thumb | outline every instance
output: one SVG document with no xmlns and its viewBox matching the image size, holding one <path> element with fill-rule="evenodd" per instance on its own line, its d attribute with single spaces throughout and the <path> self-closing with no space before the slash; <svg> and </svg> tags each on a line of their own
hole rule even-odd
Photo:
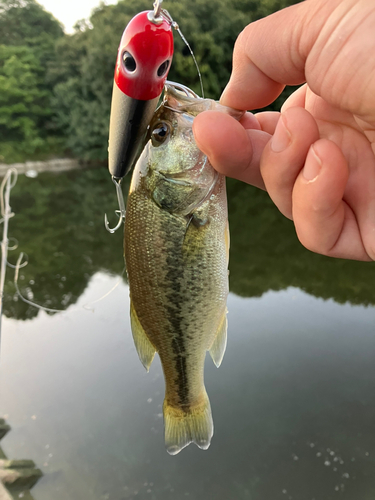
<svg viewBox="0 0 375 500">
<path fill-rule="evenodd" d="M 234 47 L 232 76 L 221 98 L 221 104 L 243 110 L 250 110 L 260 108 L 270 104 L 282 91 L 285 85 L 297 85 L 306 81 L 306 61 L 321 31 L 334 11 L 338 9 L 344 9 L 344 5 L 353 2 L 340 0 L 306 0 L 253 23 L 247 26 L 239 36 Z M 314 87 L 309 80 L 309 84 L 314 92 Z"/>
</svg>

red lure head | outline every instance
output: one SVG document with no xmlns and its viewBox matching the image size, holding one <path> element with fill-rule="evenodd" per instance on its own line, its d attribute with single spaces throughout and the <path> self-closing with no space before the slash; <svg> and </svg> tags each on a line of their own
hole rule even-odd
<svg viewBox="0 0 375 500">
<path fill-rule="evenodd" d="M 161 94 L 171 64 L 173 53 L 173 37 L 171 24 L 164 20 L 159 24 L 155 24 L 148 19 L 148 10 L 136 15 L 128 24 L 123 34 L 118 51 L 114 79 L 119 89 L 128 96 L 140 100 L 151 100 Z"/>
</svg>

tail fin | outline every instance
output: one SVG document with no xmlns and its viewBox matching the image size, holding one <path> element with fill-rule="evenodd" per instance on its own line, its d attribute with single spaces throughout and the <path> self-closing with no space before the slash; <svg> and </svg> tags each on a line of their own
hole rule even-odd
<svg viewBox="0 0 375 500">
<path fill-rule="evenodd" d="M 210 404 L 207 394 L 204 391 L 204 396 L 202 401 L 199 405 L 185 409 L 172 406 L 165 399 L 163 408 L 164 414 L 165 436 L 165 443 L 168 453 L 172 455 L 176 455 L 184 448 L 193 442 L 200 448 L 205 450 L 209 448 L 213 432 L 213 423 Z"/>
</svg>

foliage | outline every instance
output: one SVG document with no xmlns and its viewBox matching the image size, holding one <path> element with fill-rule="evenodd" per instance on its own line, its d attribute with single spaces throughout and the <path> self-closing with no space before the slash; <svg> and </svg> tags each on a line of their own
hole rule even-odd
<svg viewBox="0 0 375 500">
<path fill-rule="evenodd" d="M 40 129 L 46 117 L 50 114 L 48 95 L 47 91 L 41 88 L 42 70 L 38 60 L 32 50 L 24 46 L 10 46 L 0 45 L 0 135 L 3 141 L 14 141 L 27 154 L 33 153 L 35 149 L 44 143 L 40 135 Z M 0 143 L 0 154 L 2 153 Z"/>
<path fill-rule="evenodd" d="M 48 149 L 51 144 L 57 145 L 49 136 L 53 135 L 52 110 L 50 100 L 53 89 L 47 79 L 47 69 L 53 58 L 56 39 L 63 36 L 62 26 L 34 0 L 0 0 L 0 161 L 8 161 L 20 155 L 24 157 L 32 157 L 35 153 Z"/>
<path fill-rule="evenodd" d="M 0 0 L 0 44 L 7 45 L 28 45 L 32 47 L 41 47 L 45 44 L 50 46 L 53 45 L 52 40 L 62 36 L 63 32 L 61 24 L 38 3 L 34 0 Z"/>
<path fill-rule="evenodd" d="M 31 49 L 43 70 L 43 77 L 48 87 L 47 76 L 47 70 L 50 63 L 55 57 L 55 42 L 64 35 L 62 25 L 38 3 L 34 0 L 0 0 L 0 45 L 13 46 L 23 46 Z"/>
</svg>

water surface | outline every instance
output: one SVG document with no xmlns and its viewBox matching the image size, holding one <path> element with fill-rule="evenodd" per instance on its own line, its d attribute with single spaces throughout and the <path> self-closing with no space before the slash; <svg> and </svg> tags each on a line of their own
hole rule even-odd
<svg viewBox="0 0 375 500">
<path fill-rule="evenodd" d="M 16 300 L 11 270 L 8 274 L 1 351 L 0 384 L 0 416 L 5 415 L 13 429 L 2 442 L 4 451 L 12 458 L 32 458 L 46 475 L 32 491 L 36 500 L 138 500 L 227 499 L 373 500 L 375 496 L 374 460 L 375 456 L 375 324 L 374 265 L 330 259 L 314 255 L 298 245 L 291 223 L 278 214 L 264 193 L 231 181 L 228 186 L 231 230 L 231 292 L 228 303 L 229 315 L 228 345 L 222 366 L 217 370 L 209 357 L 206 364 L 206 384 L 213 412 L 215 432 L 210 449 L 204 452 L 192 445 L 173 458 L 164 451 L 162 412 L 164 383 L 158 358 L 147 375 L 137 357 L 130 333 L 128 286 L 123 278 L 122 235 L 106 233 L 103 226 L 103 213 L 113 214 L 117 201 L 105 169 L 55 175 L 44 174 L 35 179 L 21 178 L 12 194 L 12 208 L 17 216 L 10 222 L 10 235 L 17 238 L 20 248 L 8 257 L 14 263 L 20 250 L 27 252 L 30 260 L 20 279 L 21 292 L 41 304 L 66 310 L 52 316 Z"/>
</svg>

